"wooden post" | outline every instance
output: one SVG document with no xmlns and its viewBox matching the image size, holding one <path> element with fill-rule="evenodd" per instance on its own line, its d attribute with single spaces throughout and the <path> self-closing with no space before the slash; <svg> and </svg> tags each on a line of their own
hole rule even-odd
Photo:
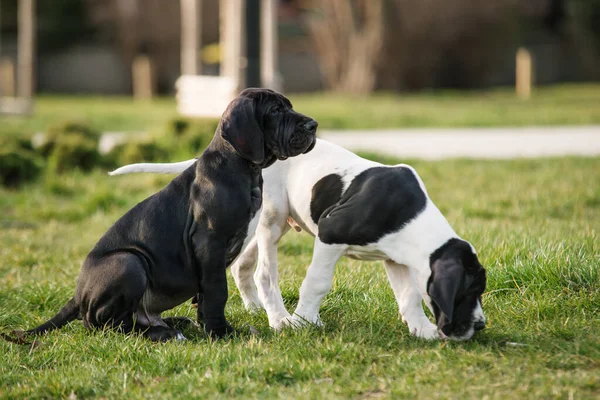
<svg viewBox="0 0 600 400">
<path fill-rule="evenodd" d="M 242 78 L 241 69 L 245 67 L 246 60 L 242 56 L 242 49 L 245 48 L 245 40 L 242 34 L 245 28 L 243 13 L 246 1 L 242 0 L 220 0 L 220 44 L 222 57 L 221 64 L 220 75 L 231 78 L 234 82 L 236 94 L 244 85 Z"/>
<path fill-rule="evenodd" d="M 15 96 L 15 85 L 14 62 L 9 58 L 8 57 L 0 59 L 0 96 L 13 97 Z"/>
<path fill-rule="evenodd" d="M 531 95 L 532 84 L 534 75 L 533 72 L 533 61 L 530 52 L 524 48 L 519 48 L 516 55 L 516 90 L 517 96 L 523 99 L 528 99 Z"/>
<path fill-rule="evenodd" d="M 132 69 L 133 93 L 134 99 L 139 100 L 151 100 L 154 92 L 152 64 L 149 57 L 145 55 L 140 55 L 135 58 L 133 62 Z"/>
<path fill-rule="evenodd" d="M 201 0 L 180 0 L 181 16 L 181 75 L 197 75 L 201 73 L 201 62 L 200 58 L 201 40 L 201 7 L 202 3 Z"/>
<path fill-rule="evenodd" d="M 261 82 L 263 87 L 269 88 L 277 91 L 281 91 L 281 84 L 278 71 L 278 31 L 277 0 L 261 0 Z"/>
<path fill-rule="evenodd" d="M 35 0 L 19 0 L 18 9 L 18 63 L 17 86 L 17 95 L 24 98 L 29 99 L 33 96 L 35 84 L 34 81 L 34 67 L 35 57 L 34 53 L 35 43 Z"/>
</svg>

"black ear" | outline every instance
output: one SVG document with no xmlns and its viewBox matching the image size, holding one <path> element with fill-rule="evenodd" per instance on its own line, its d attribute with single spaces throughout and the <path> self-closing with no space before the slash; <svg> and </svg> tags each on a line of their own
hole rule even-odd
<svg viewBox="0 0 600 400">
<path fill-rule="evenodd" d="M 453 320 L 453 316 L 455 299 L 461 284 L 464 274 L 464 268 L 459 261 L 453 260 L 442 260 L 435 261 L 432 265 L 432 281 L 429 288 L 429 294 L 431 298 L 437 305 L 441 311 L 446 317 L 449 323 Z"/>
<path fill-rule="evenodd" d="M 265 155 L 263 132 L 259 126 L 256 119 L 254 101 L 249 98 L 240 96 L 231 102 L 224 113 L 221 119 L 221 136 L 232 145 L 238 154 L 244 158 L 256 164 L 263 164 Z"/>
</svg>

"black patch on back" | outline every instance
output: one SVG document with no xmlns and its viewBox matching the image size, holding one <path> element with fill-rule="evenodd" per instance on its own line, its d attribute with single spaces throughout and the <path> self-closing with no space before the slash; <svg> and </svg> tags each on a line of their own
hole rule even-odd
<svg viewBox="0 0 600 400">
<path fill-rule="evenodd" d="M 335 174 L 331 174 L 322 178 L 313 186 L 310 207 L 311 217 L 316 225 L 324 211 L 339 201 L 342 195 L 343 187 L 342 176 Z"/>
<path fill-rule="evenodd" d="M 328 209 L 324 212 L 319 222 L 319 237 L 322 242 L 330 244 L 334 243 L 356 245 L 364 245 L 376 242 L 385 235 L 399 230 L 423 211 L 426 205 L 426 196 L 413 172 L 407 167 L 375 167 L 366 170 L 355 177 L 339 202 Z"/>
</svg>

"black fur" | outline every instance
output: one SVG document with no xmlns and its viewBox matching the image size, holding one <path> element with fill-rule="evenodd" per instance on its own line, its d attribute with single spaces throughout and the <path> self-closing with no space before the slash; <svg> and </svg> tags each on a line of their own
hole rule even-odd
<svg viewBox="0 0 600 400">
<path fill-rule="evenodd" d="M 374 167 L 366 170 L 356 176 L 340 200 L 335 204 L 323 212 L 319 221 L 319 239 L 324 243 L 333 244 L 365 245 L 376 242 L 385 235 L 399 230 L 411 220 L 424 210 L 426 203 L 426 197 L 415 175 L 408 167 Z"/>
<path fill-rule="evenodd" d="M 428 292 L 432 300 L 432 305 L 438 326 L 446 336 L 462 337 L 472 326 L 475 330 L 483 329 L 482 325 L 473 326 L 472 314 L 486 287 L 486 275 L 485 270 L 467 242 L 453 237 L 430 255 L 430 265 L 432 272 L 428 284 Z"/>
<path fill-rule="evenodd" d="M 162 190 L 133 207 L 108 230 L 84 260 L 75 295 L 59 313 L 48 322 L 27 332 L 41 333 L 58 328 L 79 317 L 87 328 L 114 327 L 124 332 L 139 331 L 152 340 L 161 341 L 176 337 L 179 332 L 173 327 L 146 323 L 140 319 L 133 321 L 137 310 L 156 316 L 198 294 L 200 301 L 198 315 L 204 322 L 206 331 L 213 337 L 222 337 L 233 331 L 225 317 L 224 310 L 228 295 L 225 269 L 240 252 L 250 221 L 260 208 L 262 193 L 261 169 L 271 164 L 278 158 L 285 158 L 306 152 L 314 147 L 316 123 L 310 118 L 295 112 L 286 98 L 270 90 L 247 89 L 228 106 L 211 143 L 196 163 L 181 174 Z"/>
<path fill-rule="evenodd" d="M 322 178 L 313 186 L 310 206 L 311 218 L 317 224 L 323 212 L 331 206 L 338 202 L 341 198 L 343 190 L 343 185 L 342 176 L 335 174 L 331 174 Z"/>
</svg>

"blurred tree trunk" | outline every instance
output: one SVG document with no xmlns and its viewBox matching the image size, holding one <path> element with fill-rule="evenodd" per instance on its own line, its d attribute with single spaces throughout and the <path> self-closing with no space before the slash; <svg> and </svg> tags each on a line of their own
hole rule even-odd
<svg viewBox="0 0 600 400">
<path fill-rule="evenodd" d="M 130 65 L 138 54 L 145 54 L 151 58 L 156 75 L 157 83 L 159 92 L 169 92 L 173 90 L 173 82 L 180 73 L 181 17 L 180 0 L 86 0 L 91 18 L 94 23 L 108 28 L 105 34 L 117 46 L 126 65 Z M 198 36 L 202 38 L 201 42 L 205 44 L 218 43 L 219 35 L 219 0 L 203 0 Z"/>
<path fill-rule="evenodd" d="M 384 28 L 383 7 L 384 0 L 328 0 L 317 3 L 321 15 L 309 18 L 307 24 L 315 45 L 326 85 L 330 89 L 338 91 L 353 93 L 367 93 L 374 90 L 376 83 L 377 70 L 381 52 Z"/>
</svg>

